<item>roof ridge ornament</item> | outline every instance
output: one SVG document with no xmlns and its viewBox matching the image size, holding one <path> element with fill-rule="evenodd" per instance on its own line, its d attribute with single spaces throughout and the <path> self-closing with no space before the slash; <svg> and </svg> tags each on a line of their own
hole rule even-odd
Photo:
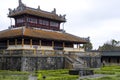
<svg viewBox="0 0 120 80">
<path fill-rule="evenodd" d="M 23 1 L 19 0 L 19 6 L 22 5 L 22 2 Z"/>
<path fill-rule="evenodd" d="M 38 10 L 40 10 L 40 6 L 38 4 Z"/>
<path fill-rule="evenodd" d="M 52 12 L 54 14 L 56 14 L 56 8 L 54 8 Z"/>
<path fill-rule="evenodd" d="M 27 5 L 23 4 L 21 0 L 19 0 L 19 6 L 17 7 L 21 7 L 22 5 L 22 7 Z"/>
</svg>

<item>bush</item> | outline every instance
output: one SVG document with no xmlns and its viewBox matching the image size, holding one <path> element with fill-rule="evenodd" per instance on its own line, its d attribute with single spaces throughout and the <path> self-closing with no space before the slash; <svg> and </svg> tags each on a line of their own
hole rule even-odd
<svg viewBox="0 0 120 80">
<path fill-rule="evenodd" d="M 38 71 L 38 80 L 42 80 L 41 79 L 39 76 L 39 75 L 46 76 L 46 79 L 44 80 L 75 80 L 80 76 L 76 75 L 78 76 L 74 75 L 70 75 L 68 74 L 69 70 L 64 69 L 60 70 L 62 69 L 58 70 L 44 70 Z"/>
<path fill-rule="evenodd" d="M 28 72 L 24 72 L 14 71 L 0 71 L 0 80 L 28 80 Z"/>
</svg>

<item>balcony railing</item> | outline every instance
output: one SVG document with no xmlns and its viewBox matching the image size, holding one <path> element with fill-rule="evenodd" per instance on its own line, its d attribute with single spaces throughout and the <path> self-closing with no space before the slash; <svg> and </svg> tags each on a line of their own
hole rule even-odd
<svg viewBox="0 0 120 80">
<path fill-rule="evenodd" d="M 66 47 L 65 46 L 64 51 L 73 52 L 84 52 L 84 49 L 82 48 L 72 48 Z"/>
<path fill-rule="evenodd" d="M 55 47 L 51 46 L 46 46 L 32 45 L 33 46 L 29 45 L 23 45 L 25 46 L 19 45 L 9 45 L 7 49 L 8 50 L 19 50 L 23 49 L 30 50 L 44 50 L 55 51 L 56 49 Z M 57 49 L 58 50 L 64 51 L 67 52 L 84 52 L 84 48 L 73 48 L 69 47 L 65 47 L 61 49 Z"/>
</svg>

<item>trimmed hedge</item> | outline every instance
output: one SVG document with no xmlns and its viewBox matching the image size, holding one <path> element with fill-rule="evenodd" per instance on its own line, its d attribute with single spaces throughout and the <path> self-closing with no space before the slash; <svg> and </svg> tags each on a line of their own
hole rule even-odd
<svg viewBox="0 0 120 80">
<path fill-rule="evenodd" d="M 0 73 L 0 80 L 28 80 L 28 77 L 29 73 L 28 72 L 24 72 L 14 71 L 7 71 L 1 70 Z"/>
<path fill-rule="evenodd" d="M 44 70 L 38 71 L 38 80 L 41 80 L 43 77 L 44 75 L 46 77 L 45 80 L 74 80 L 78 79 L 79 76 L 77 75 L 69 75 L 68 72 L 69 74 L 69 70 L 65 69 L 61 69 L 63 70 Z"/>
</svg>

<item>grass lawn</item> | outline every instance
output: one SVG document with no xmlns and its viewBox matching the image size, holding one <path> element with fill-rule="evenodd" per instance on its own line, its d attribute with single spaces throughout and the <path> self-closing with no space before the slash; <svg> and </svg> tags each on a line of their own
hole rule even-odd
<svg viewBox="0 0 120 80">
<path fill-rule="evenodd" d="M 28 80 L 28 77 L 29 73 L 28 72 L 24 72 L 14 71 L 5 71 L 1 70 L 0 73 L 0 80 Z"/>
<path fill-rule="evenodd" d="M 59 70 L 41 70 L 36 72 L 38 73 L 33 75 L 37 75 L 38 79 L 39 80 L 77 80 L 79 77 L 79 75 L 69 75 L 68 71 L 69 73 L 69 70 L 67 69 L 63 69 Z M 106 67 L 102 67 L 99 69 L 95 69 L 94 72 L 96 74 L 105 74 L 106 76 L 98 78 L 92 78 L 80 79 L 83 80 L 120 80 L 120 66 L 104 66 Z M 31 73 L 27 72 L 12 71 L 5 71 L 1 70 L 0 73 L 0 80 L 28 80 L 28 75 Z M 45 79 L 42 78 L 45 77 Z"/>
<path fill-rule="evenodd" d="M 38 71 L 38 80 L 42 80 L 43 75 L 44 76 L 47 78 L 44 80 L 75 80 L 79 78 L 79 76 L 77 75 L 70 75 L 68 74 L 69 70 L 62 69 L 64 70 L 44 70 Z M 92 78 L 80 79 L 83 80 L 120 80 L 120 66 L 116 66 L 112 65 L 114 66 L 108 66 L 102 67 L 99 69 L 94 70 L 94 73 L 97 74 L 105 74 L 106 76 L 98 78 Z"/>
<path fill-rule="evenodd" d="M 94 71 L 95 74 L 105 74 L 108 75 L 100 78 L 86 79 L 81 79 L 84 80 L 120 80 L 120 66 L 112 65 L 113 66 L 109 66 L 101 67 L 101 68 Z"/>
</svg>

